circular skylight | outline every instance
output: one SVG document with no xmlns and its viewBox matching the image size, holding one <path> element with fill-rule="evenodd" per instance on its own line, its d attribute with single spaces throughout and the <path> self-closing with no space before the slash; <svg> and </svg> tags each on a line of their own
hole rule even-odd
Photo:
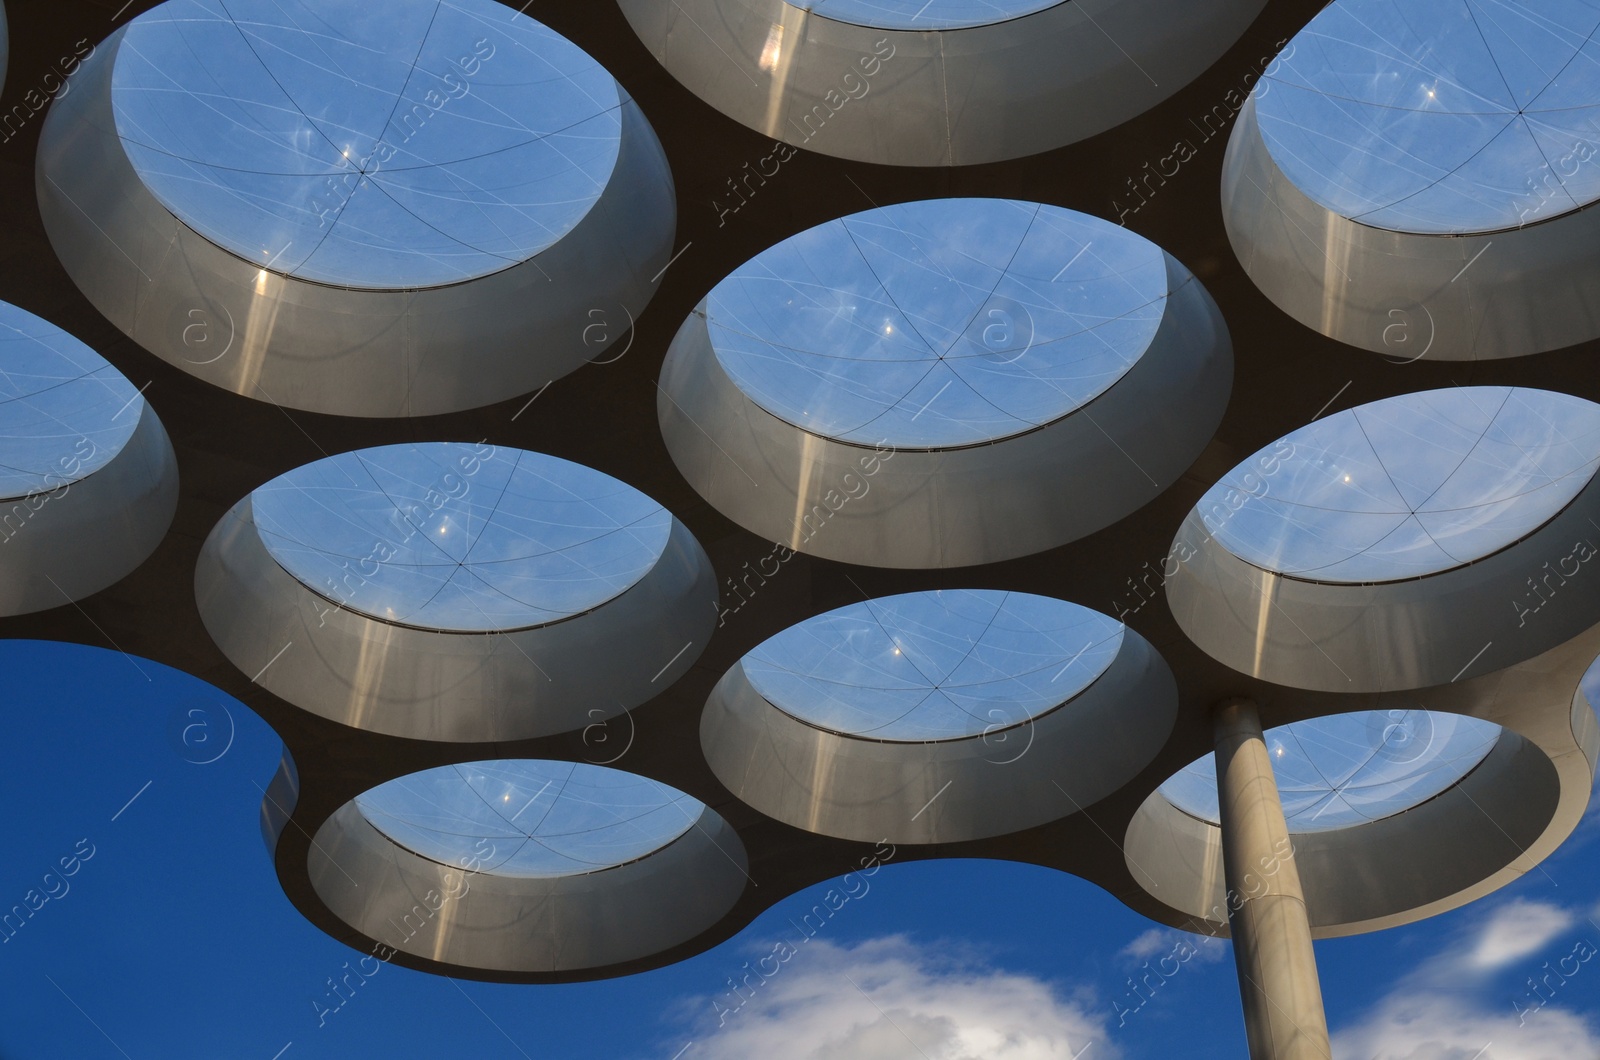
<svg viewBox="0 0 1600 1060">
<path fill-rule="evenodd" d="M 1476 767 L 1493 748 L 1501 732 L 1499 725 L 1463 716 L 1416 709 L 1346 713 L 1269 729 L 1264 735 L 1289 831 L 1299 833 L 1330 830 L 1382 819 L 1412 808 L 1448 790 Z M 1215 756 L 1207 754 L 1163 783 L 1160 792 L 1183 812 L 1215 824 L 1220 821 Z"/>
<path fill-rule="evenodd" d="M 82 479 L 107 464 L 127 443 L 143 414 L 144 398 L 118 371 L 85 344 L 54 325 L 12 305 L 0 301 L 0 499 L 10 499 L 59 488 Z"/>
<path fill-rule="evenodd" d="M 1276 164 L 1306 195 L 1335 213 L 1375 227 L 1414 233 L 1480 232 L 1508 228 L 1570 211 L 1600 197 L 1600 93 L 1600 7 L 1584 2 L 1519 4 L 1502 0 L 1338 0 L 1323 9 L 1293 40 L 1263 77 L 1256 99 L 1260 133 Z"/>
<path fill-rule="evenodd" d="M 996 591 L 945 590 L 893 596 L 851 605 L 801 622 L 762 643 L 742 659 L 743 673 L 758 693 L 775 707 L 810 725 L 840 734 L 894 742 L 914 742 L 974 737 L 1022 723 L 1058 706 L 1087 688 L 1110 666 L 1123 642 L 1123 624 L 1077 604 L 1040 596 Z"/>
<path fill-rule="evenodd" d="M 1200 500 L 1197 509 L 1213 537 L 1236 556 L 1266 570 L 1322 582 L 1367 584 L 1437 574 L 1479 560 L 1520 540 L 1554 517 L 1585 487 L 1600 465 L 1600 405 L 1564 394 L 1523 388 L 1462 387 L 1396 396 L 1337 413 L 1302 428 L 1232 470 Z"/>
<path fill-rule="evenodd" d="M 791 0 L 793 5 L 830 19 L 870 27 L 895 30 L 943 30 L 976 27 L 1029 15 L 1056 5 L 1065 0 Z"/>
<path fill-rule="evenodd" d="M 434 862 L 507 877 L 544 878 L 576 875 L 612 868 L 652 854 L 694 827 L 705 807 L 701 802 L 666 785 L 634 774 L 588 764 L 535 760 L 499 760 L 437 767 L 389 781 L 355 798 L 357 807 L 366 820 L 396 844 Z"/>
<path fill-rule="evenodd" d="M 493 631 L 542 625 L 588 611 L 627 590 L 656 565 L 672 529 L 672 515 L 644 494 L 600 472 L 552 456 L 485 445 L 430 443 L 393 445 L 336 455 L 292 470 L 255 490 L 250 503 L 256 528 L 271 557 L 307 587 L 345 607 L 385 621 L 451 631 Z"/>
<path fill-rule="evenodd" d="M 1073 412 L 1115 384 L 1144 353 L 1162 320 L 1168 291 L 1164 254 L 1153 244 L 1115 224 L 1053 206 L 997 199 L 945 199 L 913 202 L 866 211 L 806 230 L 761 253 L 718 284 L 707 298 L 707 327 L 718 361 L 737 386 L 765 411 L 808 432 L 848 442 L 939 449 L 992 441 L 1035 429 Z"/>
<path fill-rule="evenodd" d="M 417 288 L 459 282 L 501 270 L 532 257 L 572 230 L 598 198 L 619 156 L 621 98 L 615 80 L 587 54 L 549 28 L 489 0 L 169 0 L 130 23 L 114 64 L 112 97 L 117 133 L 140 179 L 168 210 L 203 236 L 261 267 L 307 280 L 360 288 Z"/>
</svg>

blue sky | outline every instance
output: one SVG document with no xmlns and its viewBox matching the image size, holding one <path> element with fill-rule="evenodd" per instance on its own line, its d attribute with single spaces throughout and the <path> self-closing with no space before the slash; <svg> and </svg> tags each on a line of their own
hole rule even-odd
<svg viewBox="0 0 1600 1060">
<path fill-rule="evenodd" d="M 1155 926 L 1089 883 L 1039 867 L 984 861 L 888 863 L 869 878 L 823 884 L 782 901 L 730 942 L 678 965 L 623 979 L 558 987 L 446 980 L 368 959 L 369 976 L 341 1003 L 327 985 L 363 955 L 324 936 L 283 898 L 258 826 L 258 803 L 281 753 L 276 736 L 250 711 L 191 676 L 111 650 L 36 642 L 0 641 L 0 664 L 19 691 L 6 701 L 6 857 L 0 867 L 0 906 L 38 906 L 0 942 L 0 1058 L 262 1058 L 471 1055 L 516 1058 L 612 1057 L 669 1060 L 1031 1060 L 1240 1057 L 1245 1047 L 1229 947 Z M 1567 1060 L 1600 1054 L 1600 883 L 1600 815 L 1591 813 L 1565 846 L 1528 877 L 1470 906 L 1403 929 L 1317 944 L 1325 994 L 1339 1058 L 1412 1060 Z M 823 929 L 806 938 L 792 924 L 832 886 L 849 895 Z M 788 955 L 735 994 L 729 983 L 776 949 Z M 1167 978 L 1136 995 L 1129 982 L 1166 957 Z M 207 740 L 183 738 L 194 717 L 205 721 Z M 1547 976 L 1549 985 L 1532 994 L 1528 978 Z"/>
</svg>

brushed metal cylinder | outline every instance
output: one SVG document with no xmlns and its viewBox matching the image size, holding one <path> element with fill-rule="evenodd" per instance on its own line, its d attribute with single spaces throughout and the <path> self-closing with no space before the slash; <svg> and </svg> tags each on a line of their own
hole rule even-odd
<svg viewBox="0 0 1600 1060">
<path fill-rule="evenodd" d="M 1309 717 L 1345 711 L 1426 710 L 1459 713 L 1501 725 L 1504 732 L 1486 758 L 1454 787 L 1401 813 L 1351 827 L 1293 835 L 1293 850 L 1314 938 L 1340 937 L 1398 926 L 1466 905 L 1531 871 L 1570 835 L 1587 809 L 1600 755 L 1600 723 L 1578 684 L 1600 651 L 1599 625 L 1525 662 L 1477 677 L 1404 692 L 1340 696 L 1261 686 L 1276 697 L 1299 705 Z M 1224 876 L 1221 829 L 1178 809 L 1157 789 L 1146 798 L 1128 826 L 1123 847 L 1131 876 L 1165 908 L 1167 922 L 1210 935 L 1226 935 L 1230 897 Z"/>
<path fill-rule="evenodd" d="M 884 450 L 834 440 L 802 430 L 768 413 L 742 392 L 722 368 L 711 344 L 704 300 L 678 330 L 663 365 L 656 407 L 666 445 L 681 474 L 716 509 L 753 533 L 797 551 L 843 562 L 894 568 L 952 567 L 999 561 L 1053 548 L 1102 529 L 1151 500 L 1178 478 L 1210 440 L 1232 391 L 1232 346 L 1220 312 L 1202 285 L 1177 260 L 1166 254 L 1169 295 L 1166 312 L 1149 347 L 1117 383 L 1085 406 L 1034 431 L 987 444 L 934 450 Z"/>
<path fill-rule="evenodd" d="M 205 239 L 164 208 L 140 180 L 120 143 L 112 112 L 111 75 L 125 27 L 108 37 L 74 76 L 74 90 L 55 99 L 41 132 L 35 175 L 40 212 L 52 246 L 79 290 L 120 330 L 162 360 L 233 393 L 306 411 L 363 417 L 431 415 L 482 406 L 537 389 L 597 356 L 649 303 L 657 273 L 669 259 L 675 231 L 675 192 L 663 150 L 638 106 L 623 94 L 621 150 L 605 190 L 582 220 L 558 242 L 529 260 L 472 281 L 410 290 L 353 289 L 300 280 L 260 268 Z"/>
<path fill-rule="evenodd" d="M 172 445 L 154 409 L 141 399 L 140 419 L 128 441 L 108 463 L 85 477 L 51 490 L 0 501 L 0 615 L 19 615 L 58 607 L 88 596 L 118 582 L 145 561 L 161 542 L 173 520 L 179 497 L 178 470 Z"/>
<path fill-rule="evenodd" d="M 751 807 L 797 828 L 846 839 L 900 843 L 957 842 L 1014 832 L 1069 815 L 1111 794 L 1150 762 L 1170 734 L 1177 712 L 1177 688 L 1172 674 L 1156 650 L 1133 630 L 1125 630 L 1122 647 L 1108 669 L 1081 693 L 1043 714 L 968 738 L 921 742 L 895 742 L 845 735 L 808 724 L 774 706 L 756 691 L 737 662 L 712 691 L 701 719 L 701 743 L 708 763 L 726 787 Z"/>
<path fill-rule="evenodd" d="M 1582 209 L 1514 229 L 1463 235 L 1414 234 L 1376 228 L 1346 218 L 1309 199 L 1277 168 L 1260 133 L 1253 92 L 1233 127 L 1224 160 L 1221 209 L 1227 234 L 1242 267 L 1263 294 L 1290 317 L 1327 337 L 1398 360 L 1483 360 L 1521 356 L 1573 345 L 1600 336 L 1600 261 L 1592 251 L 1600 237 L 1600 210 Z"/>
<path fill-rule="evenodd" d="M 1193 80 L 1233 45 L 1264 6 L 1264 0 L 1212 0 L 1176 5 L 1157 0 L 1071 0 L 1013 19 L 949 31 L 883 29 L 834 20 L 782 0 L 622 0 L 622 10 L 649 51 L 685 87 L 725 116 L 774 139 L 837 157 L 888 165 L 945 166 L 992 162 L 1042 152 L 1092 136 L 1148 110 Z"/>
<path fill-rule="evenodd" d="M 428 860 L 392 842 L 367 821 L 353 800 L 340 808 L 318 830 L 308 853 L 312 888 L 335 915 L 370 938 L 418 957 L 450 964 L 501 971 L 543 972 L 598 968 L 653 954 L 693 938 L 722 918 L 742 893 L 747 878 L 745 849 L 733 829 L 709 807 L 680 838 L 644 857 L 607 869 L 582 874 L 537 878 L 502 876 Z"/>
<path fill-rule="evenodd" d="M 716 579 L 708 557 L 688 529 L 675 519 L 664 552 L 653 568 L 624 593 L 587 612 L 545 625 L 492 633 L 440 632 L 384 622 L 349 609 L 303 585 L 270 556 L 254 524 L 248 495 L 217 524 L 203 546 L 195 575 L 196 601 L 207 630 L 233 664 L 272 693 L 310 712 L 353 727 L 416 739 L 463 742 L 524 739 L 572 730 L 610 718 L 661 693 L 690 667 L 709 641 L 716 614 Z"/>
<path fill-rule="evenodd" d="M 1208 533 L 1202 512 L 1191 511 L 1174 538 L 1171 555 L 1181 561 L 1165 582 L 1168 603 L 1182 630 L 1207 654 L 1235 670 L 1282 686 L 1338 693 L 1383 692 L 1444 684 L 1527 661 L 1600 622 L 1600 593 L 1583 587 L 1587 578 L 1600 579 L 1579 557 L 1600 554 L 1600 485 L 1592 478 L 1569 505 L 1544 525 L 1515 544 L 1465 566 L 1420 578 L 1371 584 L 1335 584 L 1279 575 L 1238 558 Z"/>
</svg>

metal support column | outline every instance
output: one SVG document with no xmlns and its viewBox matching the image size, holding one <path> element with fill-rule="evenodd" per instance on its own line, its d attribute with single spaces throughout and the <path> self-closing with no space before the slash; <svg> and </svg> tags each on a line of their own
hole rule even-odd
<svg viewBox="0 0 1600 1060">
<path fill-rule="evenodd" d="M 1251 1060 L 1331 1060 L 1331 1051 L 1306 907 L 1279 796 L 1255 703 L 1237 698 L 1218 705 L 1214 719 L 1221 830 L 1231 936 L 1238 973 Z"/>
</svg>

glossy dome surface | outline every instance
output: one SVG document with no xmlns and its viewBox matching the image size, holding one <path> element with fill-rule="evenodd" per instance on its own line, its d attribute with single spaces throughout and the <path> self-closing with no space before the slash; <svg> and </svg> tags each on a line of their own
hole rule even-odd
<svg viewBox="0 0 1600 1060">
<path fill-rule="evenodd" d="M 1165 254 L 1149 241 L 1107 221 L 1052 206 L 998 199 L 939 199 L 878 208 L 816 226 L 765 250 L 719 283 L 706 299 L 707 328 L 719 363 L 736 385 L 763 410 L 808 432 L 855 444 L 930 449 L 977 444 L 1024 433 L 1073 413 L 1116 383 L 1145 352 L 1163 318 L 1168 293 Z"/>
<path fill-rule="evenodd" d="M 811 725 L 840 734 L 885 741 L 908 742 L 970 738 L 1022 723 L 1057 707 L 1086 689 L 1110 666 L 1123 642 L 1123 624 L 1077 604 L 1035 595 L 983 590 L 942 590 L 869 600 L 811 618 L 768 639 L 745 656 L 741 665 L 753 688 L 775 707 Z"/>
<path fill-rule="evenodd" d="M 1315 16 L 1264 74 L 1256 94 L 1261 135 L 1276 164 L 1309 198 L 1340 215 L 1380 228 L 1413 233 L 1491 232 L 1559 215 L 1600 198 L 1600 41 L 1600 6 L 1588 0 L 1542 0 L 1533 4 L 1496 0 L 1337 0 Z"/>
<path fill-rule="evenodd" d="M 546 624 L 589 611 L 625 591 L 651 570 L 664 551 L 672 526 L 672 515 L 644 494 L 600 472 L 559 458 L 513 449 L 453 443 L 425 443 L 387 446 L 336 455 L 292 470 L 257 489 L 250 497 L 255 527 L 270 555 L 301 583 L 341 605 L 381 620 L 439 630 L 486 632 Z"/>
<path fill-rule="evenodd" d="M 167 209 L 210 241 L 264 268 L 306 280 L 360 288 L 417 288 L 460 282 L 504 269 L 534 256 L 570 232 L 603 192 L 619 154 L 621 94 L 615 80 L 587 54 L 555 32 L 490 0 L 315 0 L 170 0 L 130 22 L 116 57 L 111 94 L 117 131 L 137 174 Z"/>
<path fill-rule="evenodd" d="M 1263 733 L 1290 832 L 1304 833 L 1347 827 L 1392 816 L 1425 802 L 1455 785 L 1485 758 L 1500 737 L 1499 725 L 1457 715 L 1417 710 L 1394 710 L 1350 713 L 1290 724 Z M 1219 823 L 1219 812 L 1215 755 L 1206 755 L 1161 785 L 1160 792 L 1179 809 L 1211 823 Z"/>
<path fill-rule="evenodd" d="M 389 781 L 356 797 L 357 808 L 374 827 L 400 846 L 433 861 L 503 876 L 541 878 L 575 875 L 610 868 L 654 853 L 693 827 L 705 807 L 702 803 L 664 784 L 623 771 L 585 764 L 536 760 L 498 760 L 443 766 Z"/>
<path fill-rule="evenodd" d="M 84 343 L 54 325 L 15 306 L 0 302 L 0 500 L 59 488 L 81 479 L 107 465 L 129 441 L 143 413 L 144 399 L 125 377 Z"/>
<path fill-rule="evenodd" d="M 1514 543 L 1552 519 L 1586 486 L 1600 465 L 1600 405 L 1557 392 L 1507 387 L 1458 387 L 1396 396 L 1336 413 L 1302 428 L 1233 469 L 1196 505 L 1214 538 L 1236 556 L 1269 571 L 1331 583 L 1371 583 L 1426 576 L 1474 562 Z"/>
</svg>

